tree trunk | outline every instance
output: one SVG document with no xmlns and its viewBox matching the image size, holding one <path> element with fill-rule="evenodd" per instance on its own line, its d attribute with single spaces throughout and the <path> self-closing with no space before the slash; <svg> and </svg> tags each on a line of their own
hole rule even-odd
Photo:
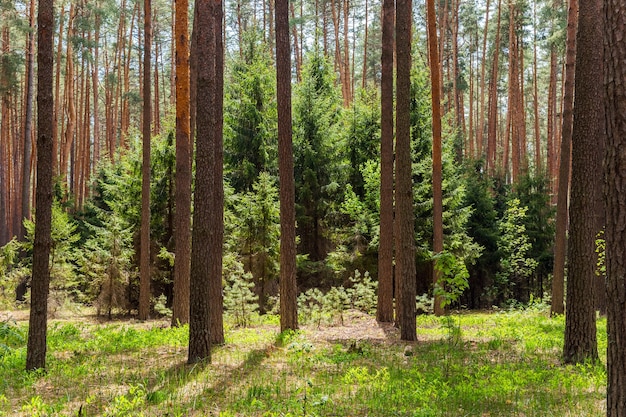
<svg viewBox="0 0 626 417">
<path fill-rule="evenodd" d="M 301 80 L 301 70 L 302 66 L 301 57 L 300 45 L 299 41 L 297 25 L 294 23 L 292 27 L 294 51 L 296 68 L 296 78 L 298 82 Z M 296 21 L 294 2 L 290 1 L 289 6 L 292 20 Z"/>
<path fill-rule="evenodd" d="M 344 48 L 343 59 L 344 59 L 343 68 L 345 74 L 344 79 L 346 83 L 346 93 L 348 101 L 348 106 L 352 101 L 353 97 L 352 88 L 351 65 L 350 59 L 349 36 L 349 0 L 343 0 L 344 27 L 344 31 L 343 48 Z"/>
<path fill-rule="evenodd" d="M 35 0 L 30 0 L 30 26 L 31 30 L 28 35 L 27 45 L 26 82 L 25 108 L 26 106 L 24 125 L 24 143 L 22 181 L 22 198 L 21 225 L 18 237 L 20 240 L 25 236 L 26 232 L 23 219 L 30 219 L 31 158 L 32 152 L 32 129 L 33 107 L 34 77 L 34 42 L 35 20 Z"/>
<path fill-rule="evenodd" d="M 489 173 L 494 174 L 496 170 L 496 163 L 497 127 L 498 110 L 497 95 L 498 63 L 499 58 L 500 42 L 501 12 L 501 0 L 498 0 L 498 4 L 497 8 L 498 12 L 496 27 L 496 38 L 494 46 L 494 51 L 492 64 L 491 77 L 489 83 L 488 116 L 487 158 L 486 163 Z"/>
<path fill-rule="evenodd" d="M 214 4 L 212 0 L 201 0 L 196 3 L 196 10 L 198 21 L 197 28 L 197 83 L 196 108 L 204 110 L 197 113 L 196 187 L 195 191 L 192 239 L 191 268 L 190 330 L 188 362 L 192 363 L 205 360 L 210 361 L 210 346 L 213 338 L 211 334 L 211 292 L 213 276 L 213 255 L 217 232 L 213 230 L 216 204 L 210 200 L 216 197 L 213 175 L 216 163 L 215 158 L 215 148 L 216 82 L 215 78 L 216 56 L 216 31 L 213 8 Z"/>
<path fill-rule="evenodd" d="M 280 315 L 281 331 L 298 329 L 297 304 L 296 261 L 295 210 L 295 193 L 292 136 L 291 93 L 291 66 L 289 32 L 289 9 L 288 0 L 276 0 L 275 4 L 276 58 L 277 84 L 279 167 L 279 188 L 281 233 L 280 239 Z"/>
<path fill-rule="evenodd" d="M 402 340 L 416 340 L 416 319 L 415 315 L 416 279 L 415 251 L 414 240 L 414 215 L 413 206 L 410 134 L 410 91 L 412 0 L 396 0 L 396 51 L 397 61 L 396 84 L 397 88 L 396 107 L 396 217 L 395 222 L 396 277 L 400 280 L 399 309 L 399 321 Z"/>
<path fill-rule="evenodd" d="M 213 0 L 213 13 L 215 56 L 215 64 L 213 73 L 214 85 L 213 91 L 215 108 L 212 120 L 213 141 L 212 146 L 212 169 L 213 189 L 210 196 L 213 206 L 211 210 L 211 222 L 210 226 L 212 231 L 210 251 L 211 273 L 210 278 L 210 306 L 211 344 L 221 345 L 225 343 L 223 320 L 222 264 L 223 254 L 224 222 L 223 218 L 224 202 L 223 175 L 223 85 L 224 57 L 223 34 L 222 30 L 223 8 L 222 0 Z"/>
<path fill-rule="evenodd" d="M 521 157 L 520 152 L 521 145 L 520 140 L 520 126 L 518 122 L 518 113 L 523 110 L 518 107 L 519 82 L 518 53 L 517 37 L 515 32 L 517 11 L 516 5 L 512 1 L 509 5 L 509 86 L 507 119 L 510 121 L 507 127 L 508 136 L 512 140 L 506 142 L 511 145 L 511 175 L 512 183 L 515 184 L 519 178 Z"/>
<path fill-rule="evenodd" d="M 541 153 L 541 138 L 540 129 L 539 108 L 538 81 L 537 71 L 538 73 L 537 33 L 536 2 L 533 5 L 533 105 L 534 127 L 534 148 L 535 153 L 534 157 L 535 163 L 535 174 L 540 175 L 545 173 Z"/>
<path fill-rule="evenodd" d="M 141 217 L 140 270 L 139 308 L 138 313 L 139 320 L 148 320 L 150 312 L 151 285 L 150 262 L 150 199 L 151 127 L 151 85 L 150 81 L 152 32 L 151 0 L 144 0 L 144 64 L 143 69 L 144 73 L 143 96 L 143 120 L 142 139 L 143 143 L 142 166 L 142 192 Z"/>
<path fill-rule="evenodd" d="M 382 14 L 382 42 L 381 65 L 381 146 L 380 150 L 381 160 L 380 187 L 380 232 L 378 266 L 378 283 L 377 320 L 383 322 L 393 322 L 394 318 L 393 299 L 393 243 L 394 239 L 393 232 L 393 163 L 393 79 L 394 19 L 395 9 L 394 0 L 384 0 Z"/>
<path fill-rule="evenodd" d="M 626 50 L 624 46 L 624 27 L 623 23 L 626 18 L 626 3 L 615 0 L 606 0 L 604 4 L 604 19 L 603 23 L 604 37 L 604 76 L 607 148 L 604 164 L 606 170 L 605 179 L 607 209 L 606 230 L 606 258 L 608 303 L 607 332 L 608 336 L 607 361 L 607 417 L 626 417 L 626 339 L 626 289 L 624 281 L 626 274 L 626 230 L 623 226 L 626 213 L 626 175 L 623 168 L 626 163 L 626 154 L 623 150 L 626 145 L 626 116 L 622 108 L 626 100 L 626 68 L 623 63 L 626 59 Z"/>
<path fill-rule="evenodd" d="M 558 178 L 558 187 L 555 244 L 555 257 L 553 273 L 551 314 L 563 314 L 564 310 L 563 300 L 564 296 L 565 257 L 567 243 L 567 237 L 568 200 L 570 177 L 571 145 L 572 136 L 575 69 L 577 48 L 576 45 L 576 36 L 578 16 L 578 0 L 570 0 L 568 15 L 566 56 L 566 65 L 564 85 L 563 116 L 559 174 Z"/>
<path fill-rule="evenodd" d="M 191 172 L 192 164 L 190 129 L 189 104 L 190 87 L 189 78 L 189 45 L 188 22 L 188 0 L 176 0 L 175 27 L 176 51 L 175 49 L 176 71 L 176 171 L 175 198 L 176 202 L 175 221 L 175 248 L 176 256 L 175 260 L 174 297 L 172 311 L 172 327 L 188 323 L 189 319 L 189 299 L 190 295 L 189 286 L 191 237 L 191 190 L 192 176 Z"/>
<path fill-rule="evenodd" d="M 65 129 L 62 139 L 62 143 L 60 159 L 60 174 L 62 184 L 67 186 L 68 191 L 70 187 L 68 179 L 68 170 L 70 166 L 70 159 L 71 151 L 74 140 L 76 124 L 76 109 L 74 95 L 75 91 L 74 82 L 74 59 L 73 44 L 71 40 L 74 36 L 74 27 L 75 11 L 74 4 L 71 4 L 70 8 L 68 25 L 66 57 L 65 92 L 65 98 L 67 118 Z"/>
<path fill-rule="evenodd" d="M 488 32 L 490 0 L 487 0 L 485 16 L 485 25 L 483 34 L 481 67 L 480 86 L 478 109 L 479 114 L 478 117 L 476 145 L 476 154 L 478 158 L 483 157 L 484 141 L 484 133 L 485 125 L 484 127 L 485 101 L 485 82 L 486 78 L 485 74 L 487 65 L 486 64 L 487 42 Z"/>
<path fill-rule="evenodd" d="M 441 116 L 440 93 L 441 89 L 439 83 L 440 77 L 439 73 L 440 69 L 440 63 L 438 62 L 437 45 L 436 17 L 434 4 L 434 0 L 427 0 L 427 18 L 429 53 L 429 64 L 431 75 L 431 106 L 433 117 L 432 127 L 433 133 L 432 158 L 433 198 L 433 250 L 436 255 L 443 251 L 443 223 L 442 216 L 443 212 L 442 193 L 442 157 Z M 434 311 L 436 315 L 442 315 L 445 311 L 442 305 L 442 298 L 436 294 L 434 304 Z M 439 272 L 434 268 L 433 282 L 437 287 L 439 279 Z"/>
<path fill-rule="evenodd" d="M 572 141 L 570 223 L 568 253 L 568 274 L 564 360 L 568 363 L 579 363 L 589 360 L 594 361 L 598 360 L 598 352 L 596 336 L 596 318 L 594 294 L 596 277 L 596 247 L 595 242 L 597 234 L 596 204 L 601 195 L 600 178 L 598 174 L 602 172 L 601 156 L 597 150 L 604 147 L 597 144 L 604 142 L 604 115 L 602 86 L 597 81 L 597 74 L 602 72 L 603 52 L 602 27 L 602 0 L 587 0 L 580 3 L 579 9 L 576 48 L 575 104 L 573 122 Z"/>
<path fill-rule="evenodd" d="M 56 176 L 59 174 L 59 162 L 58 158 L 59 138 L 58 130 L 60 117 L 60 106 L 62 102 L 60 95 L 61 66 L 62 58 L 62 50 L 64 30 L 65 5 L 62 1 L 59 19 L 59 27 L 57 44 L 56 61 L 55 93 L 54 98 L 54 113 L 53 136 L 53 146 L 52 150 L 53 158 L 53 175 Z"/>
<path fill-rule="evenodd" d="M 52 199 L 52 151 L 54 115 L 53 90 L 53 71 L 38 71 L 37 95 L 38 115 L 37 164 L 37 185 L 36 208 L 37 218 L 34 241 L 30 315 L 27 347 L 26 370 L 45 369 L 46 359 L 47 315 L 47 303 L 50 280 L 50 266 Z M 38 68 L 53 69 L 53 44 L 54 12 L 53 0 L 39 0 L 38 7 L 38 53 L 37 60 Z"/>
<path fill-rule="evenodd" d="M 552 204 L 556 204 L 558 192 L 556 182 L 557 173 L 556 164 L 556 133 L 555 135 L 557 120 L 556 100 L 557 94 L 557 71 L 558 71 L 556 46 L 552 46 L 550 53 L 550 71 L 548 91 L 548 103 L 546 127 L 547 133 L 546 145 L 547 173 L 550 183 L 550 190 L 552 194 Z"/>
<path fill-rule="evenodd" d="M 98 73 L 99 69 L 99 53 L 100 31 L 101 18 L 100 14 L 96 14 L 95 21 L 95 27 L 94 44 L 95 42 L 94 55 L 92 68 L 93 112 L 93 156 L 92 173 L 95 173 L 95 169 L 98 165 L 100 161 L 101 144 L 100 144 L 99 93 L 99 77 Z"/>
<path fill-rule="evenodd" d="M 362 78 L 361 87 L 363 90 L 366 88 L 367 76 L 367 69 L 368 47 L 368 34 L 369 30 L 368 25 L 368 12 L 369 12 L 368 8 L 369 2 L 365 0 L 365 16 L 364 29 L 363 52 L 363 59 Z"/>
</svg>

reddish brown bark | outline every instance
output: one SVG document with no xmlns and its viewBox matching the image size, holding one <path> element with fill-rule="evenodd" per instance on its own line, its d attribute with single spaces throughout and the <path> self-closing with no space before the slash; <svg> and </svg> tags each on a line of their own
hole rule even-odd
<svg viewBox="0 0 626 417">
<path fill-rule="evenodd" d="M 486 164 L 489 172 L 493 174 L 496 170 L 496 156 L 497 152 L 496 148 L 498 135 L 497 128 L 498 108 L 497 95 L 498 66 L 500 47 L 501 0 L 498 0 L 498 4 L 497 8 L 498 12 L 496 26 L 496 40 L 495 40 L 491 74 L 489 82 L 488 117 L 487 157 Z"/>
<path fill-rule="evenodd" d="M 152 117 L 151 106 L 151 85 L 150 81 L 152 45 L 152 5 L 151 0 L 144 0 L 144 74 L 143 95 L 142 158 L 142 185 L 140 245 L 140 278 L 138 320 L 148 320 L 150 313 L 151 284 L 150 263 L 150 190 L 151 132 Z"/>
<path fill-rule="evenodd" d="M 433 189 L 433 251 L 436 255 L 443 251 L 443 222 L 442 217 L 443 213 L 442 200 L 442 154 L 440 88 L 439 81 L 440 64 L 437 60 L 437 38 L 434 0 L 427 0 L 427 18 L 429 53 L 429 64 L 431 76 L 431 99 L 432 119 L 433 141 L 432 155 L 433 161 L 432 165 Z M 442 298 L 436 294 L 434 304 L 434 311 L 436 315 L 442 315 L 445 311 L 442 305 Z M 439 273 L 435 267 L 434 270 L 433 282 L 437 287 L 439 279 Z"/>
<path fill-rule="evenodd" d="M 570 0 L 568 15 L 566 57 L 566 65 L 564 87 L 562 133 L 561 141 L 560 162 L 558 181 L 555 245 L 555 260 L 553 272 L 551 314 L 564 314 L 564 283 L 566 240 L 568 211 L 568 200 L 570 177 L 571 144 L 573 121 L 573 109 L 576 54 L 576 39 L 578 8 L 578 0 Z"/>
<path fill-rule="evenodd" d="M 176 201 L 175 226 L 175 238 L 176 254 L 174 272 L 174 297 L 172 311 L 172 326 L 189 323 L 189 287 L 191 236 L 191 163 L 192 159 L 191 150 L 189 103 L 190 98 L 189 63 L 188 5 L 188 0 L 176 0 L 175 27 L 176 50 L 175 54 L 176 62 L 176 173 L 175 197 Z"/>
</svg>

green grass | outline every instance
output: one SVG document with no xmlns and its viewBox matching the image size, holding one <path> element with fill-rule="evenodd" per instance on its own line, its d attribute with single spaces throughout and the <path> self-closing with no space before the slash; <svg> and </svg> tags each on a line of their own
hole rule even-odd
<svg viewBox="0 0 626 417">
<path fill-rule="evenodd" d="M 227 329 L 225 346 L 215 347 L 211 365 L 186 365 L 187 328 L 168 328 L 164 322 L 99 324 L 83 321 L 50 322 L 47 372 L 24 372 L 26 331 L 25 324 L 0 326 L 0 416 L 76 416 L 81 407 L 84 416 L 451 416 L 604 416 L 605 374 L 604 364 L 565 366 L 560 363 L 564 323 L 563 317 L 550 319 L 536 311 L 455 315 L 449 320 L 428 316 L 418 317 L 418 343 L 409 344 L 394 340 L 362 340 L 357 333 L 329 342 L 315 337 L 315 328 L 287 334 L 278 334 L 275 317 L 248 329 Z M 601 319 L 598 323 L 599 350 L 604 354 L 606 347 L 606 321 Z"/>
</svg>

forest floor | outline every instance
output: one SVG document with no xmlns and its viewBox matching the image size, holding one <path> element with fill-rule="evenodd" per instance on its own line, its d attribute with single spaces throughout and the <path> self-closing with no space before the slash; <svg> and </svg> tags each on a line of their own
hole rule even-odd
<svg viewBox="0 0 626 417">
<path fill-rule="evenodd" d="M 85 312 L 60 312 L 49 322 L 47 372 L 24 372 L 28 311 L 0 312 L 0 416 L 396 416 L 605 416 L 606 371 L 603 363 L 572 366 L 560 364 L 564 321 L 537 311 L 489 312 L 454 314 L 447 318 L 418 316 L 418 342 L 400 342 L 397 329 L 360 312 L 349 311 L 333 326 L 303 326 L 301 331 L 279 334 L 277 316 L 258 317 L 249 328 L 235 328 L 226 323 L 226 344 L 213 349 L 211 364 L 186 365 L 188 327 L 170 328 L 166 319 L 141 322 L 126 318 L 107 321 Z M 606 351 L 606 323 L 601 319 L 598 324 L 599 351 Z"/>
</svg>

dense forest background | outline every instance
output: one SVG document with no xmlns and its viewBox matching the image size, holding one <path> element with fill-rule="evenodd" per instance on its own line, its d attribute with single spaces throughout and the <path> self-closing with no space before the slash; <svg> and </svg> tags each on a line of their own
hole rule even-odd
<svg viewBox="0 0 626 417">
<path fill-rule="evenodd" d="M 97 305 L 99 312 L 136 310 L 139 300 L 140 214 L 144 79 L 143 5 L 133 0 L 59 1 L 55 2 L 54 68 L 35 68 L 35 1 L 0 2 L 1 23 L 0 78 L 0 239 L 4 295 L 23 301 L 29 282 L 33 235 L 35 179 L 34 72 L 51 71 L 54 76 L 54 186 L 52 266 L 52 291 L 58 299 Z M 554 259 L 555 218 L 564 108 L 565 37 L 567 6 L 561 0 L 512 2 L 443 0 L 436 3 L 443 118 L 443 208 L 444 248 L 456 272 L 468 281 L 455 306 L 474 309 L 514 305 L 549 297 Z M 294 165 L 297 231 L 297 281 L 302 307 L 341 286 L 366 294 L 377 282 L 380 209 L 381 77 L 381 3 L 356 0 L 297 0 L 289 3 L 292 52 Z M 274 1 L 225 1 L 224 17 L 225 63 L 224 90 L 224 262 L 225 308 L 233 313 L 246 304 L 263 313 L 276 308 L 279 267 L 278 124 L 274 62 Z M 152 96 L 150 270 L 153 313 L 165 312 L 172 306 L 175 246 L 175 48 L 173 3 L 157 0 L 152 5 L 153 40 L 150 85 Z M 418 295 L 425 309 L 432 308 L 433 246 L 432 136 L 425 8 L 415 1 L 410 97 L 411 147 Z"/>
</svg>

